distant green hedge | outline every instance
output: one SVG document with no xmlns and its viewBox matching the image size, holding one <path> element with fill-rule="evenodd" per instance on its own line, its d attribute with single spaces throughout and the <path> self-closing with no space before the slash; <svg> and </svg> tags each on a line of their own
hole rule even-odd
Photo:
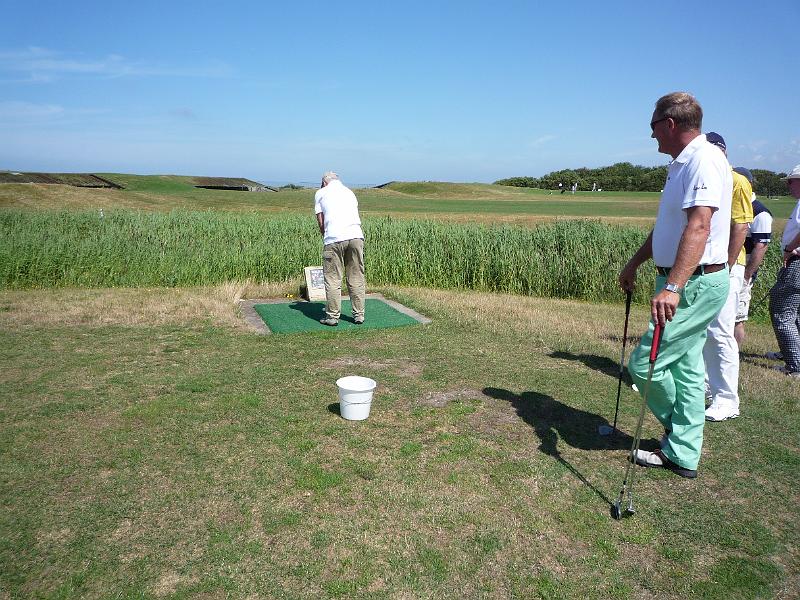
<svg viewBox="0 0 800 600">
<path fill-rule="evenodd" d="M 567 169 L 551 172 L 539 177 L 513 177 L 496 181 L 495 184 L 519 187 L 526 187 L 551 190 L 556 190 L 560 182 L 563 189 L 568 191 L 573 183 L 577 183 L 580 191 L 592 190 L 593 185 L 606 191 L 643 191 L 658 192 L 664 187 L 668 168 L 664 165 L 651 167 L 635 165 L 628 162 L 621 162 L 610 166 L 588 169 L 590 168 Z M 780 196 L 788 194 L 787 181 L 780 179 L 787 174 L 761 169 L 752 169 L 756 182 L 753 189 L 761 196 Z"/>
<path fill-rule="evenodd" d="M 305 265 L 319 264 L 322 246 L 314 217 L 291 215 L 273 217 L 256 214 L 176 211 L 169 213 L 122 211 L 50 211 L 0 210 L 0 286 L 9 288 L 198 286 L 238 280 L 281 281 L 299 278 Z M 619 301 L 622 296 L 616 281 L 620 269 L 642 242 L 647 233 L 638 227 L 606 224 L 598 221 L 560 220 L 532 228 L 380 218 L 364 221 L 368 285 L 396 284 L 451 289 L 468 289 L 598 301 Z M 773 281 L 780 257 L 777 244 L 772 245 L 753 296 L 760 299 Z M 635 300 L 646 302 L 653 283 L 653 270 L 643 266 Z"/>
</svg>

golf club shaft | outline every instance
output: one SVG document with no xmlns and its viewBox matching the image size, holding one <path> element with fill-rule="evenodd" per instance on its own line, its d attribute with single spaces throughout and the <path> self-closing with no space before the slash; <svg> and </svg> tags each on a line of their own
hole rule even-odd
<svg viewBox="0 0 800 600">
<path fill-rule="evenodd" d="M 632 492 L 635 475 L 634 466 L 639 447 L 647 397 L 651 381 L 655 363 L 658 353 L 661 341 L 662 328 L 659 324 L 655 324 L 654 328 L 653 337 L 649 359 L 649 364 L 648 375 L 641 403 L 639 415 L 628 463 L 626 467 L 625 475 L 617 503 L 620 508 L 627 495 L 628 501 L 628 509 L 632 509 Z"/>
<path fill-rule="evenodd" d="M 630 310 L 632 295 L 632 291 L 628 290 L 626 292 L 626 300 L 625 317 L 623 339 L 620 362 L 619 368 L 618 385 L 614 419 L 612 429 L 612 434 L 616 431 L 616 427 L 620 400 L 621 388 L 624 372 L 624 363 L 627 339 Z"/>
</svg>

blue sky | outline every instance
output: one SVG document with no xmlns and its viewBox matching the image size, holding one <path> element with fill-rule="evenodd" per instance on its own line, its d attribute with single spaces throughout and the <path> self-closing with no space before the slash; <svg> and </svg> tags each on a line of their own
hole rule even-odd
<svg viewBox="0 0 800 600">
<path fill-rule="evenodd" d="M 323 170 L 337 169 L 345 182 L 379 183 L 392 180 L 491 181 L 508 176 L 539 175 L 561 168 L 596 167 L 626 161 L 644 165 L 666 164 L 668 157 L 658 154 L 648 126 L 655 99 L 676 89 L 694 92 L 705 109 L 704 128 L 725 135 L 732 164 L 787 172 L 800 158 L 800 1 L 699 2 L 688 5 L 636 1 L 543 3 L 530 1 L 460 2 L 291 2 L 123 2 L 0 1 L 0 169 L 245 176 L 261 181 L 316 181 Z"/>
</svg>

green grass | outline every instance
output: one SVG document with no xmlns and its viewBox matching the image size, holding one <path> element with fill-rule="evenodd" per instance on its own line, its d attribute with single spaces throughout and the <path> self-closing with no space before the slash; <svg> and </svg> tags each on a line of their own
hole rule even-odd
<svg viewBox="0 0 800 600">
<path fill-rule="evenodd" d="M 633 222 L 646 228 L 655 219 L 659 194 L 644 192 L 584 192 L 563 195 L 544 190 L 485 184 L 466 184 L 439 182 L 396 182 L 382 189 L 357 189 L 361 212 L 365 215 L 419 216 L 450 220 L 493 221 L 497 220 L 533 223 L 558 217 L 602 218 L 609 220 Z M 97 190 L 72 188 L 61 186 L 0 184 L 0 207 L 11 208 L 20 206 L 38 208 L 126 208 L 168 211 L 172 209 L 310 213 L 313 206 L 313 189 L 257 193 L 198 189 L 193 187 L 190 177 L 153 175 L 149 176 L 106 173 L 100 175 L 126 186 L 124 190 Z M 788 217 L 795 203 L 791 198 L 783 197 L 764 201 L 780 222 Z"/>
<path fill-rule="evenodd" d="M 613 416 L 622 307 L 485 294 L 393 288 L 382 291 L 434 318 L 430 326 L 301 336 L 259 336 L 192 322 L 163 325 L 88 325 L 82 320 L 36 325 L 36 304 L 43 292 L 0 292 L 0 446 L 0 588 L 11 598 L 163 597 L 414 598 L 760 598 L 793 596 L 799 568 L 796 551 L 800 519 L 796 498 L 800 395 L 791 381 L 764 368 L 766 361 L 743 362 L 742 418 L 708 426 L 698 480 L 686 481 L 666 472 L 641 470 L 635 488 L 637 515 L 620 523 L 610 519 L 608 501 L 616 495 L 624 472 L 627 436 L 617 442 L 596 436 L 597 426 Z M 348 373 L 373 377 L 379 384 L 368 421 L 346 422 L 335 413 L 335 379 Z M 635 427 L 639 401 L 625 388 L 619 424 L 626 435 Z M 748 355 L 772 348 L 769 328 L 750 324 Z M 635 335 L 644 329 L 647 309 L 634 307 L 631 326 Z M 645 423 L 645 443 L 654 444 L 661 432 L 649 414 Z"/>
</svg>

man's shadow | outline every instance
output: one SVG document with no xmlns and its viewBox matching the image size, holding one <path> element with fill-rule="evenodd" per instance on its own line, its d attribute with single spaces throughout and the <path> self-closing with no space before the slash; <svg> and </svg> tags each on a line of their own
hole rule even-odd
<svg viewBox="0 0 800 600">
<path fill-rule="evenodd" d="M 539 449 L 546 454 L 553 457 L 610 506 L 612 502 L 606 495 L 592 484 L 582 473 L 563 457 L 558 448 L 559 438 L 568 445 L 578 449 L 589 450 L 630 449 L 633 440 L 631 436 L 618 430 L 608 436 L 601 436 L 598 432 L 600 425 L 609 425 L 607 420 L 595 414 L 568 406 L 547 395 L 531 391 L 515 394 L 509 390 L 498 388 L 484 388 L 483 392 L 486 396 L 508 402 L 522 419 L 533 428 L 540 440 Z"/>
<path fill-rule="evenodd" d="M 308 318 L 318 322 L 320 320 L 326 318 L 325 309 L 325 304 L 320 302 L 294 302 L 289 305 L 290 309 L 298 311 Z M 340 317 L 340 321 L 354 322 L 352 317 L 342 314 Z"/>
<path fill-rule="evenodd" d="M 562 351 L 555 351 L 549 354 L 549 356 L 556 359 L 579 361 L 589 368 L 618 379 L 619 375 L 619 363 L 612 360 L 604 356 L 585 354 L 574 354 Z M 632 383 L 632 381 L 626 369 L 623 369 L 623 383 L 630 387 Z"/>
</svg>

